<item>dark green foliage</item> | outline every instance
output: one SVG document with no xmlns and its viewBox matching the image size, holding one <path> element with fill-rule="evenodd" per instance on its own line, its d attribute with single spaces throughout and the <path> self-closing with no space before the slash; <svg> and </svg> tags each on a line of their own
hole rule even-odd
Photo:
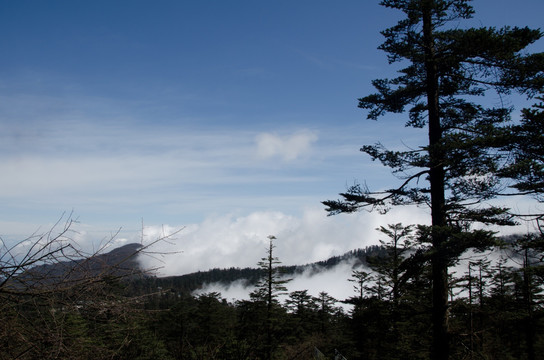
<svg viewBox="0 0 544 360">
<path fill-rule="evenodd" d="M 358 281 L 358 296 L 347 300 L 354 305 L 353 314 L 354 328 L 359 339 L 357 343 L 361 351 L 365 348 L 372 348 L 374 352 L 365 354 L 366 358 L 373 359 L 388 358 L 386 359 L 428 358 L 428 337 L 422 337 L 420 332 L 425 332 L 429 321 L 430 296 L 429 292 L 427 266 L 429 257 L 422 257 L 416 247 L 413 234 L 413 227 L 400 224 L 392 224 L 376 229 L 388 236 L 389 240 L 380 240 L 383 251 L 367 258 L 368 264 L 371 272 L 359 271 L 354 271 L 351 281 Z M 414 329 L 418 329 L 418 336 L 414 336 Z"/>
<path fill-rule="evenodd" d="M 307 290 L 290 292 L 289 297 L 285 302 L 285 305 L 292 315 L 290 320 L 288 326 L 296 336 L 308 336 L 320 330 L 316 327 L 316 323 L 318 311 L 318 305 L 315 298 L 310 295 Z"/>
<path fill-rule="evenodd" d="M 235 308 L 220 297 L 219 293 L 211 293 L 193 297 L 188 296 L 177 300 L 170 308 L 161 312 L 159 318 L 153 323 L 171 354 L 177 359 L 210 359 L 214 358 L 237 359 L 244 359 L 243 355 L 247 350 L 244 342 L 238 342 L 235 327 L 237 316 Z"/>
</svg>

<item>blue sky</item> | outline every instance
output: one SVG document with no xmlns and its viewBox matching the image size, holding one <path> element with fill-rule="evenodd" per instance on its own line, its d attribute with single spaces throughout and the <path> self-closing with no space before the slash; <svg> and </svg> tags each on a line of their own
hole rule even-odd
<svg viewBox="0 0 544 360">
<path fill-rule="evenodd" d="M 150 237 L 164 225 L 174 229 L 186 226 L 173 247 L 192 252 L 186 268 L 172 268 L 171 273 L 206 268 L 211 253 L 219 254 L 214 264 L 249 266 L 257 261 L 268 233 L 284 238 L 283 257 L 288 262 L 314 261 L 375 241 L 374 227 L 397 220 L 364 213 L 344 219 L 327 218 L 320 201 L 330 199 L 356 180 L 366 180 L 372 188 L 385 186 L 393 179 L 387 171 L 358 152 L 361 145 L 380 141 L 389 146 L 416 143 L 425 133 L 404 128 L 400 117 L 387 117 L 377 122 L 365 121 L 365 113 L 357 108 L 357 98 L 372 92 L 371 79 L 394 75 L 396 68 L 388 65 L 384 54 L 376 49 L 381 42 L 379 31 L 394 24 L 400 14 L 379 6 L 377 1 L 135 1 L 46 1 L 0 1 L 0 174 L 0 237 L 14 241 L 51 225 L 66 211 L 79 220 L 75 237 L 83 242 L 94 242 L 121 227 L 119 242 L 136 240 L 143 220 Z M 473 25 L 517 25 L 542 26 L 543 1 L 539 0 L 483 0 L 473 2 L 477 12 Z M 425 216 L 399 210 L 399 218 L 407 222 L 420 221 Z M 233 249 L 257 249 L 247 254 Z M 542 51 L 542 41 L 533 48 Z"/>
</svg>

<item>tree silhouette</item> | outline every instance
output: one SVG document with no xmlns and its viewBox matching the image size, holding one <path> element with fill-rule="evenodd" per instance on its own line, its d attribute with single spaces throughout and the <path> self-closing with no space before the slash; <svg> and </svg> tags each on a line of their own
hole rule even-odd
<svg viewBox="0 0 544 360">
<path fill-rule="evenodd" d="M 466 248 L 484 246 L 491 243 L 492 233 L 484 231 L 469 231 L 472 222 L 512 226 L 513 220 L 505 207 L 488 205 L 486 201 L 496 196 L 502 190 L 497 175 L 504 158 L 497 150 L 496 137 L 503 134 L 501 126 L 509 120 L 510 108 L 487 108 L 477 103 L 477 98 L 493 90 L 503 94 L 515 90 L 532 96 L 543 84 L 544 55 L 540 54 L 522 54 L 523 49 L 543 36 L 540 31 L 527 28 L 460 28 L 459 21 L 472 17 L 473 11 L 469 0 L 385 0 L 380 3 L 386 7 L 403 11 L 406 16 L 394 26 L 382 32 L 386 40 L 379 48 L 387 52 L 390 63 L 401 62 L 408 64 L 395 79 L 380 79 L 372 81 L 377 93 L 359 99 L 359 107 L 368 110 L 368 118 L 375 119 L 389 113 L 408 112 L 407 126 L 427 130 L 428 141 L 417 148 L 404 151 L 387 150 L 381 143 L 363 146 L 361 150 L 391 169 L 400 178 L 400 186 L 382 191 L 371 191 L 364 185 L 356 184 L 340 195 L 343 199 L 324 201 L 330 214 L 354 212 L 362 208 L 378 209 L 385 212 L 392 206 L 420 204 L 430 206 L 431 224 L 423 238 L 431 244 L 431 253 L 433 305 L 432 311 L 433 331 L 432 359 L 449 359 L 448 302 L 448 268 Z"/>
<path fill-rule="evenodd" d="M 278 265 L 282 263 L 275 257 L 273 251 L 275 247 L 273 241 L 277 238 L 272 235 L 268 236 L 269 242 L 267 250 L 267 255 L 258 262 L 258 266 L 262 270 L 263 276 L 256 286 L 256 288 L 250 295 L 253 300 L 258 301 L 263 301 L 266 305 L 266 320 L 265 324 L 266 328 L 266 354 L 268 359 L 272 359 L 272 355 L 274 348 L 274 326 L 277 319 L 274 315 L 278 307 L 278 296 L 288 293 L 285 284 L 292 280 L 283 278 Z"/>
</svg>

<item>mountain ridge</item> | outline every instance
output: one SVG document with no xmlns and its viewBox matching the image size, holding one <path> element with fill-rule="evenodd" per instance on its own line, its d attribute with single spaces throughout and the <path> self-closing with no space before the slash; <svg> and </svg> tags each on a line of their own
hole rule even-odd
<svg viewBox="0 0 544 360">
<path fill-rule="evenodd" d="M 228 285 L 236 281 L 244 280 L 248 286 L 255 285 L 262 276 L 262 270 L 256 267 L 231 267 L 229 268 L 217 268 L 180 275 L 162 276 L 152 276 L 134 279 L 130 282 L 131 292 L 137 294 L 150 293 L 157 290 L 174 292 L 180 294 L 190 294 L 198 290 L 203 288 L 207 285 L 216 283 L 224 285 Z M 287 277 L 294 276 L 307 272 L 318 272 L 327 270 L 354 258 L 353 267 L 367 264 L 367 256 L 378 256 L 384 249 L 378 245 L 372 245 L 363 249 L 362 248 L 351 250 L 341 255 L 331 257 L 321 261 L 299 265 L 278 266 L 280 272 Z"/>
</svg>

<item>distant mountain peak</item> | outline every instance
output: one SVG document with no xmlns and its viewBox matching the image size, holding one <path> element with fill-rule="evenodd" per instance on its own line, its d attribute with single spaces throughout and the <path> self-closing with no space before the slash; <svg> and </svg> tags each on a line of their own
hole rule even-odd
<svg viewBox="0 0 544 360">
<path fill-rule="evenodd" d="M 68 259 L 52 263 L 38 265 L 31 268 L 20 275 L 13 279 L 13 286 L 20 288 L 32 288 L 44 286 L 49 286 L 66 282 L 71 282 L 108 276 L 112 276 L 120 278 L 130 278 L 134 276 L 143 274 L 143 271 L 138 260 L 139 253 L 143 245 L 136 243 L 131 243 L 113 249 L 106 253 L 97 254 L 87 257 Z"/>
</svg>

